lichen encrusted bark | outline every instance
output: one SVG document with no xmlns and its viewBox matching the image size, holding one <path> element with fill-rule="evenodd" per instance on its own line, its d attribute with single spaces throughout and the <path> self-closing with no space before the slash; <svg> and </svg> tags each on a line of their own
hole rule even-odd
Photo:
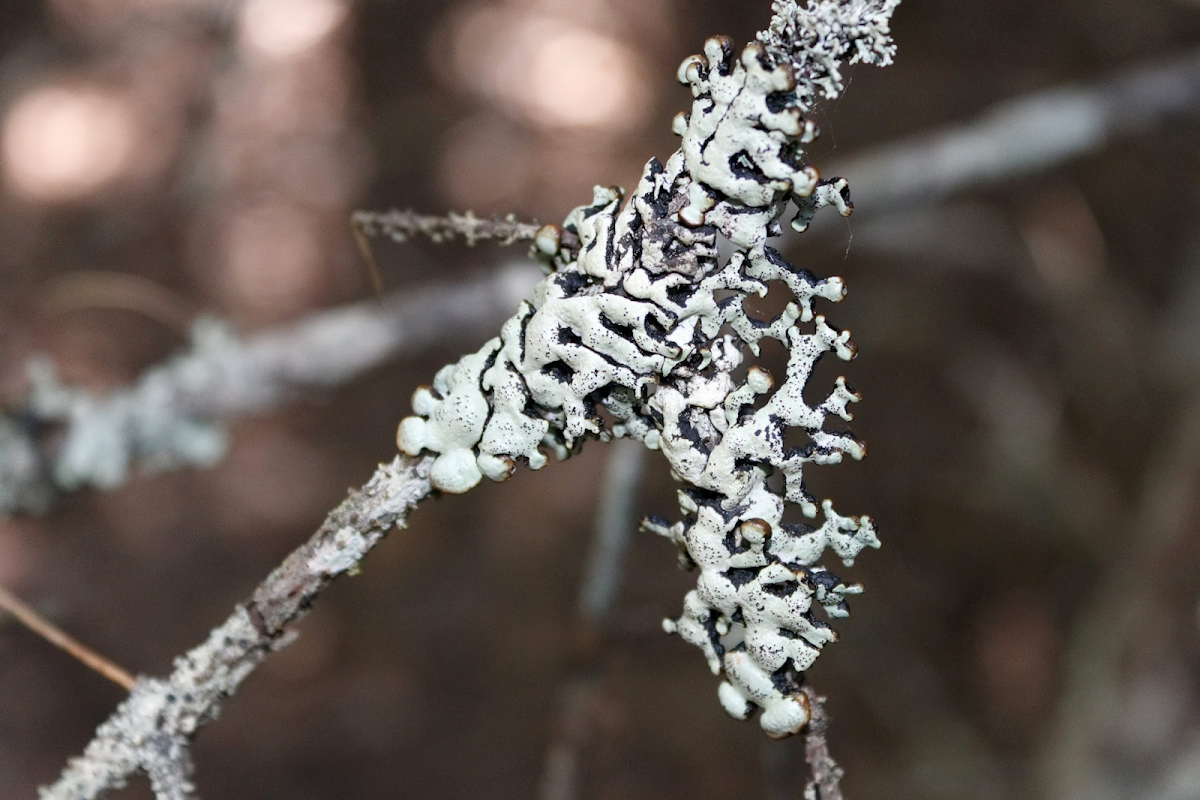
<svg viewBox="0 0 1200 800">
<path fill-rule="evenodd" d="M 216 718 L 225 700 L 236 693 L 243 681 L 274 651 L 288 644 L 295 636 L 295 623 L 304 616 L 322 591 L 339 576 L 353 570 L 393 527 L 404 527 L 409 511 L 428 495 L 430 458 L 412 459 L 397 457 L 392 463 L 380 466 L 370 480 L 335 509 L 311 538 L 291 553 L 203 643 L 176 659 L 172 673 L 164 678 L 139 677 L 128 697 L 99 728 L 82 754 L 69 762 L 55 783 L 40 790 L 39 800 L 90 800 L 124 785 L 133 774 L 146 774 L 158 800 L 194 800 L 189 743 L 201 727 Z"/>
<path fill-rule="evenodd" d="M 645 527 L 676 542 L 683 565 L 700 570 L 698 585 L 685 599 L 683 613 L 663 626 L 702 649 L 714 674 L 726 674 L 718 695 L 725 710 L 743 719 L 762 708 L 761 726 L 775 738 L 799 732 L 810 717 L 800 677 L 835 634 L 815 608 L 831 619 L 847 615 L 846 598 L 861 591 L 816 563 L 829 548 L 848 566 L 863 548 L 879 546 L 869 518 L 839 516 L 828 500 L 820 504 L 824 522 L 816 528 L 784 521 L 785 503 L 795 503 L 806 518 L 817 517 L 818 504 L 805 488 L 804 467 L 861 458 L 866 448 L 849 433 L 825 429 L 829 416 L 851 420 L 847 405 L 860 399 L 841 377 L 823 402 L 811 407 L 802 395 L 815 363 L 829 352 L 846 361 L 855 355 L 848 332 L 838 331 L 813 309 L 817 301 L 840 302 L 846 293 L 841 278 L 822 279 L 785 261 L 766 241 L 781 233 L 780 219 L 794 205 L 793 229 L 803 230 L 821 206 L 852 212 L 845 179 L 822 180 L 804 157 L 818 130 L 806 114 L 817 100 L 835 97 L 842 89 L 841 62 L 889 63 L 894 52 L 887 25 L 898 0 L 825 0 L 801 6 L 792 0 L 776 0 L 771 27 L 738 53 L 728 38 L 710 38 L 702 54 L 683 61 L 678 78 L 693 89 L 693 109 L 673 121 L 683 146 L 664 164 L 652 159 L 627 203 L 619 189 L 597 187 L 591 204 L 573 210 L 561 228 L 549 225 L 537 234 L 535 250 L 549 272 L 532 297 L 482 349 L 445 368 L 413 397 L 414 412 L 399 425 L 398 444 L 406 454 L 435 453 L 430 480 L 445 492 L 466 492 L 484 477 L 504 481 L 520 461 L 537 470 L 547 462 L 543 447 L 565 459 L 587 438 L 633 437 L 664 453 L 683 488 L 679 493 L 683 521 L 648 520 Z M 745 350 L 757 357 L 764 338 L 779 340 L 790 352 L 786 376 L 780 385 L 759 365 L 734 380 Z M 782 314 L 768 322 L 757 321 L 742 308 L 747 297 L 765 294 L 768 281 L 784 282 L 794 297 Z M 802 448 L 784 444 L 788 427 L 808 435 Z M 718 255 L 718 235 L 732 244 L 732 256 Z M 779 489 L 768 480 L 778 472 L 784 477 Z"/>
</svg>

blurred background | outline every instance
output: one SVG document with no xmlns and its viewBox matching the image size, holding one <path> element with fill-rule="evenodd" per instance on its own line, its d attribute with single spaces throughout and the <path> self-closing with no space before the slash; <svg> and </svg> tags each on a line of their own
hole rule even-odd
<svg viewBox="0 0 1200 800">
<path fill-rule="evenodd" d="M 783 240 L 788 257 L 819 274 L 846 277 L 851 297 L 829 317 L 853 331 L 862 355 L 845 371 L 864 396 L 853 429 L 871 445 L 867 461 L 812 471 L 811 487 L 845 513 L 871 513 L 885 545 L 842 573 L 867 587 L 809 679 L 829 700 L 832 746 L 848 798 L 1200 798 L 1200 89 L 1183 95 L 1173 111 L 1026 170 L 895 204 L 860 195 L 856 215 Z M 189 319 L 214 312 L 247 334 L 373 294 L 347 222 L 354 209 L 470 210 L 557 222 L 599 183 L 633 186 L 646 159 L 674 151 L 669 119 L 691 103 L 673 71 L 711 33 L 746 41 L 769 17 L 767 0 L 11 0 L 0 5 L 0 395 L 12 406 L 28 394 L 27 359 L 46 353 L 66 381 L 100 392 L 121 386 L 186 345 Z M 648 534 L 632 535 L 622 591 L 598 652 L 581 646 L 577 599 L 609 449 L 593 443 L 577 459 L 423 506 L 354 576 L 331 588 L 304 624 L 299 642 L 269 660 L 197 741 L 198 786 L 212 798 L 798 798 L 802 783 L 801 741 L 767 742 L 758 727 L 726 718 L 699 652 L 660 630 L 695 578 L 676 569 L 673 546 Z M 142 477 L 115 491 L 72 494 L 45 515 L 0 520 L 0 583 L 100 652 L 136 673 L 162 674 L 321 521 L 325 512 L 394 453 L 394 431 L 415 387 L 483 336 L 397 359 L 338 389 L 231 423 L 231 450 L 216 468 Z M 873 186 L 863 153 L 983 115 L 992 105 L 1063 85 L 1100 85 L 1127 70 L 1200 49 L 1200 4 L 1192 0 L 905 0 L 894 20 L 896 66 L 851 69 L 848 94 L 821 111 L 815 166 Z M 28 798 L 80 749 L 123 694 L 8 619 L 0 618 L 0 798 Z M 374 252 L 386 292 L 488 273 L 522 259 L 523 249 L 378 243 Z M 662 459 L 652 456 L 635 494 L 639 512 L 674 515 L 674 489 Z M 150 797 L 140 782 L 119 796 Z"/>
</svg>

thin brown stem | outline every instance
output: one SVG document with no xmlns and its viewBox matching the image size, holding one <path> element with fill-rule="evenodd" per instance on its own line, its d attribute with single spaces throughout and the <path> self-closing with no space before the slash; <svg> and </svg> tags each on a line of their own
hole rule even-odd
<svg viewBox="0 0 1200 800">
<path fill-rule="evenodd" d="M 31 607 L 0 586 L 0 607 L 33 632 L 101 675 L 119 685 L 127 691 L 131 690 L 137 680 L 132 674 L 77 641 L 40 615 Z"/>
<path fill-rule="evenodd" d="M 361 256 L 366 264 L 372 287 L 377 297 L 383 298 L 383 285 L 381 273 L 379 269 L 362 220 L 357 217 L 351 217 L 350 224 L 351 232 Z"/>
<path fill-rule="evenodd" d="M 43 307 L 47 314 L 56 316 L 94 309 L 110 309 L 138 313 L 180 334 L 186 335 L 196 316 L 196 309 L 190 301 L 159 283 L 140 276 L 104 270 L 84 270 L 70 273 L 54 279 L 45 285 Z"/>
</svg>

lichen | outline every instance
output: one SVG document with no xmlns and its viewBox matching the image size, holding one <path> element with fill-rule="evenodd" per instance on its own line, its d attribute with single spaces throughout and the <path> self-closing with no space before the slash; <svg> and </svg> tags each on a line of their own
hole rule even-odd
<svg viewBox="0 0 1200 800">
<path fill-rule="evenodd" d="M 795 504 L 806 519 L 818 516 L 818 504 L 805 488 L 804 467 L 862 458 L 866 448 L 850 433 L 825 428 L 830 417 L 848 421 L 858 396 L 841 377 L 822 402 L 810 406 L 802 395 L 817 361 L 829 353 L 845 361 L 855 356 L 849 333 L 834 328 L 815 308 L 819 300 L 837 304 L 846 294 L 841 278 L 822 279 L 785 261 L 766 241 L 781 233 L 780 219 L 794 205 L 793 229 L 804 230 L 818 209 L 830 205 L 845 216 L 852 210 L 845 180 L 822 180 L 803 154 L 818 132 L 806 115 L 818 97 L 831 98 L 843 89 L 839 68 L 842 59 L 885 65 L 893 53 L 886 26 L 897 0 L 797 3 L 779 0 L 771 28 L 738 53 L 723 36 L 707 40 L 703 54 L 684 60 L 678 75 L 695 96 L 691 112 L 674 119 L 682 147 L 664 164 L 652 159 L 628 202 L 618 189 L 597 187 L 591 203 L 570 213 L 561 228 L 549 226 L 536 236 L 535 252 L 549 271 L 533 296 L 481 350 L 444 369 L 413 397 L 414 414 L 399 425 L 398 447 L 410 456 L 433 451 L 432 483 L 443 492 L 466 492 L 484 477 L 503 481 L 520 461 L 537 470 L 547 462 L 543 449 L 565 459 L 588 438 L 633 437 L 663 452 L 680 483 L 681 521 L 648 520 L 643 526 L 674 541 L 684 565 L 701 573 L 680 614 L 663 625 L 703 651 L 714 674 L 725 673 L 718 697 L 729 714 L 744 719 L 762 708 L 761 725 L 774 738 L 797 733 L 809 718 L 800 678 L 835 635 L 826 619 L 847 615 L 846 597 L 860 592 L 817 563 L 829 548 L 848 566 L 863 548 L 879 546 L 869 518 L 839 516 L 827 499 L 819 505 L 824 521 L 815 527 L 784 521 L 786 503 Z M 748 297 L 765 295 L 771 281 L 786 283 L 793 300 L 773 321 L 757 321 L 742 308 Z M 757 358 L 763 339 L 777 339 L 790 353 L 782 383 L 757 364 L 736 380 L 746 350 Z M 784 441 L 788 428 L 804 432 L 807 444 L 795 448 Z M 732 255 L 719 256 L 718 236 L 732 244 Z"/>
<path fill-rule="evenodd" d="M 177 397 L 191 385 L 206 382 L 237 349 L 238 340 L 222 322 L 203 316 L 191 326 L 192 348 L 149 371 L 130 388 L 102 396 L 61 383 L 49 361 L 38 359 L 30 363 L 31 393 L 29 403 L 31 416 L 42 424 L 64 424 L 66 433 L 53 464 L 53 480 L 58 488 L 73 490 L 87 485 L 110 490 L 126 482 L 135 465 L 150 474 L 186 467 L 213 467 L 224 455 L 228 447 L 227 433 L 219 422 L 199 417 L 180 405 Z"/>
</svg>

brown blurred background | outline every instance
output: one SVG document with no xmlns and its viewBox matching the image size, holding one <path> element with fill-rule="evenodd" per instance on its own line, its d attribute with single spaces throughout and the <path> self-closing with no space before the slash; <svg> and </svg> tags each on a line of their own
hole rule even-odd
<svg viewBox="0 0 1200 800">
<path fill-rule="evenodd" d="M 829 316 L 854 332 L 862 355 L 847 373 L 864 396 L 854 429 L 872 448 L 867 461 L 816 471 L 814 493 L 877 519 L 885 546 L 844 572 L 868 588 L 809 678 L 826 695 L 847 798 L 1200 798 L 1200 162 L 1200 118 L 1182 115 L 1052 169 L 909 212 L 890 237 L 865 232 L 893 211 L 861 203 L 855 218 L 785 244 L 793 261 L 848 280 L 851 298 Z M 97 390 L 122 385 L 184 345 L 187 318 L 214 311 L 248 333 L 372 292 L 346 223 L 354 208 L 468 209 L 555 221 L 589 198 L 592 183 L 633 185 L 645 160 L 674 150 L 668 121 L 691 100 L 673 80 L 676 64 L 715 32 L 746 40 L 769 18 L 767 0 L 11 0 L 0 5 L 0 392 L 11 403 L 24 396 L 28 357 L 48 353 L 65 380 Z M 198 785 L 207 798 L 535 798 L 556 729 L 560 688 L 572 669 L 576 597 L 607 451 L 595 443 L 574 460 L 425 506 L 367 562 L 364 573 L 331 589 L 304 625 L 300 642 L 271 659 L 198 740 Z M 138 673 L 165 673 L 171 657 L 196 642 L 393 449 L 394 429 L 412 390 L 463 348 L 455 344 L 383 367 L 341 389 L 232 426 L 232 451 L 216 469 L 139 478 L 117 491 L 74 494 L 44 517 L 0 521 L 0 582 L 102 653 Z M 852 69 L 848 95 L 822 111 L 817 167 L 914 133 L 971 119 L 995 102 L 1064 83 L 1098 81 L 1126 67 L 1200 48 L 1200 4 L 1191 0 L 905 0 L 895 18 L 896 66 Z M 625 588 L 588 705 L 576 788 L 578 798 L 778 798 L 799 796 L 799 742 L 768 743 L 758 727 L 726 718 L 700 654 L 659 628 L 691 584 L 668 543 L 637 533 L 627 559 Z M 0 799 L 28 798 L 80 749 L 122 694 L 9 620 L 0 620 Z M 522 251 L 378 243 L 375 254 L 389 290 L 500 268 Z M 674 513 L 674 489 L 656 457 L 637 499 L 643 513 Z M 149 797 L 140 783 L 121 796 Z"/>
</svg>

